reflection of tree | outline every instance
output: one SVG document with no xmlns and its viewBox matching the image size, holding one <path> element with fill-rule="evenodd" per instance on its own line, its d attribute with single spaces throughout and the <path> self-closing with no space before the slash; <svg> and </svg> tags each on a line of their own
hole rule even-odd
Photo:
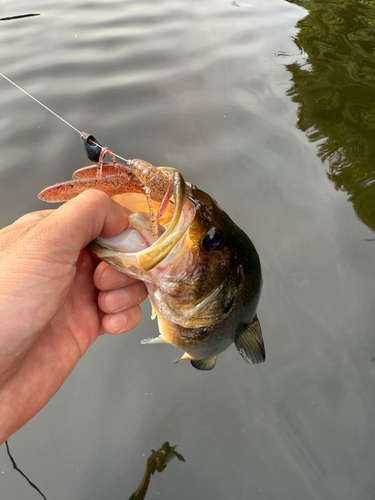
<svg viewBox="0 0 375 500">
<path fill-rule="evenodd" d="M 175 450 L 176 446 L 170 446 L 169 442 L 165 442 L 162 447 L 157 450 L 151 450 L 151 454 L 147 460 L 146 469 L 143 477 L 136 491 L 132 495 L 129 500 L 144 500 L 147 492 L 152 475 L 156 472 L 162 472 L 166 468 L 168 463 L 175 457 L 179 460 L 185 462 L 184 457 Z"/>
<path fill-rule="evenodd" d="M 286 66 L 292 75 L 293 84 L 288 92 L 294 102 L 299 103 L 298 116 L 298 127 L 307 134 L 308 138 L 318 143 L 319 157 L 329 165 L 328 177 L 333 181 L 336 188 L 347 192 L 358 216 L 369 228 L 375 231 L 375 0 L 329 0 L 288 0 L 308 10 L 308 15 L 298 23 L 299 32 L 294 41 L 298 47 L 306 56 L 307 60 L 304 64 L 294 63 Z"/>
</svg>

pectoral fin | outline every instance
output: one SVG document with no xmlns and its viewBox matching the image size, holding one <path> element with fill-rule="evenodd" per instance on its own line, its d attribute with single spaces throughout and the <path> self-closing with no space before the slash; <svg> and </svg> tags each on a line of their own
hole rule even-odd
<svg viewBox="0 0 375 500">
<path fill-rule="evenodd" d="M 154 338 L 148 338 L 141 341 L 141 344 L 145 344 L 162 343 L 168 343 L 168 341 L 166 340 L 161 336 Z"/>
<path fill-rule="evenodd" d="M 217 356 L 201 360 L 193 360 L 189 354 L 185 352 L 182 356 L 174 361 L 174 365 L 175 364 L 181 361 L 190 360 L 192 365 L 197 369 L 200 370 L 210 370 L 214 368 L 216 364 Z"/>
<path fill-rule="evenodd" d="M 217 359 L 217 356 L 201 360 L 191 360 L 191 362 L 192 366 L 199 370 L 210 370 L 214 368 L 216 364 Z"/>
<path fill-rule="evenodd" d="M 238 326 L 235 333 L 235 338 L 234 342 L 237 349 L 246 362 L 253 364 L 261 363 L 265 361 L 265 349 L 262 336 L 261 329 L 257 316 L 255 316 L 253 322 L 250 324 L 243 323 Z"/>
<path fill-rule="evenodd" d="M 190 355 L 189 354 L 185 352 L 181 357 L 175 360 L 174 360 L 173 364 L 176 364 L 181 361 L 190 360 L 192 359 Z"/>
</svg>

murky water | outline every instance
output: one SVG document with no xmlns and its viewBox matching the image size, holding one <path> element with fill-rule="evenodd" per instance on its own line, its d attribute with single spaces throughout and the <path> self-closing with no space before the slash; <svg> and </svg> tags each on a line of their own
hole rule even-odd
<svg viewBox="0 0 375 500">
<path fill-rule="evenodd" d="M 0 17 L 39 12 L 39 17 L 0 22 L 0 70 L 78 128 L 90 132 L 118 154 L 178 168 L 187 179 L 211 194 L 253 241 L 262 259 L 264 284 L 259 310 L 268 359 L 263 366 L 248 366 L 233 347 L 222 353 L 213 372 L 198 372 L 188 364 L 172 365 L 178 351 L 166 345 L 142 346 L 139 340 L 156 335 L 156 324 L 150 321 L 150 307 L 145 305 L 143 323 L 134 331 L 118 338 L 102 337 L 90 350 L 56 396 L 41 413 L 8 440 L 17 463 L 50 499 L 128 499 L 141 481 L 151 449 L 157 450 L 168 440 L 187 461 L 172 460 L 165 471 L 152 475 L 147 498 L 189 499 L 372 499 L 374 494 L 375 427 L 374 248 L 374 46 L 375 2 L 303 1 L 300 5 L 279 0 L 240 2 L 200 0 L 81 2 L 1 2 Z M 2 227 L 28 211 L 47 208 L 36 196 L 43 187 L 70 178 L 72 171 L 87 163 L 78 134 L 5 81 L 0 79 L 0 222 Z M 0 449 L 0 497 L 5 500 L 41 498 L 13 469 L 2 445 Z"/>
</svg>

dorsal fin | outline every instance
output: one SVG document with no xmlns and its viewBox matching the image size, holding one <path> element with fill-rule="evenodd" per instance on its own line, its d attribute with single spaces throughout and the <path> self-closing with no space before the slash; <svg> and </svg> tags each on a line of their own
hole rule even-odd
<svg viewBox="0 0 375 500">
<path fill-rule="evenodd" d="M 191 362 L 192 366 L 199 370 L 210 370 L 214 368 L 216 364 L 217 358 L 217 356 L 213 356 L 213 357 L 201 360 L 191 360 Z"/>
<path fill-rule="evenodd" d="M 265 349 L 262 336 L 261 329 L 257 316 L 255 316 L 253 321 L 251 324 L 241 323 L 236 330 L 234 343 L 235 343 L 237 349 L 246 362 L 253 364 L 261 363 L 265 361 Z"/>
</svg>

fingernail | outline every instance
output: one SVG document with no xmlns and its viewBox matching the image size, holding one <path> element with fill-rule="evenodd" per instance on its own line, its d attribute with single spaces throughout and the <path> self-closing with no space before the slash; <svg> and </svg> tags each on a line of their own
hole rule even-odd
<svg viewBox="0 0 375 500">
<path fill-rule="evenodd" d="M 113 333 L 118 334 L 123 333 L 126 329 L 128 321 L 126 315 L 122 313 L 116 313 L 118 314 L 110 315 L 109 320 L 110 326 L 113 332 Z"/>
</svg>

